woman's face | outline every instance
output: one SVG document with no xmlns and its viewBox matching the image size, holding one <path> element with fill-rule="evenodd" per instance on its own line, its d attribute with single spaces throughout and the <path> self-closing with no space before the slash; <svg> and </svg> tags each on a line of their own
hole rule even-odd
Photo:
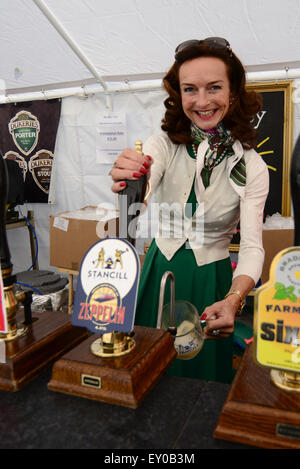
<svg viewBox="0 0 300 469">
<path fill-rule="evenodd" d="M 230 84 L 225 63 L 221 59 L 213 57 L 200 57 L 183 63 L 180 68 L 179 73 L 179 78 L 183 111 L 188 118 L 199 127 L 204 130 L 208 130 L 217 126 L 223 119 L 227 113 L 229 108 L 230 94 Z"/>
</svg>

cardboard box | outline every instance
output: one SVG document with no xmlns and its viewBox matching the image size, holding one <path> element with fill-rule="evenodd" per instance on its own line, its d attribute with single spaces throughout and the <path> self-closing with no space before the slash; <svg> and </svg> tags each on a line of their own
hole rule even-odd
<svg viewBox="0 0 300 469">
<path fill-rule="evenodd" d="M 269 280 L 270 269 L 272 262 L 274 258 L 281 250 L 285 249 L 294 245 L 294 229 L 282 229 L 280 230 L 263 230 L 263 244 L 265 251 L 265 259 L 261 279 L 263 284 Z"/>
<path fill-rule="evenodd" d="M 79 271 L 81 260 L 88 249 L 99 240 L 109 236 L 114 237 L 118 236 L 118 210 L 110 210 L 100 207 L 86 207 L 80 210 L 69 212 L 63 212 L 59 214 L 50 216 L 50 265 L 62 268 L 68 270 Z"/>
</svg>

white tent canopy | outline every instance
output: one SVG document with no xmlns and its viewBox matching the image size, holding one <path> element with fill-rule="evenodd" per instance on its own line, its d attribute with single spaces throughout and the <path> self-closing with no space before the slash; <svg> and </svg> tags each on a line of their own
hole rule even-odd
<svg viewBox="0 0 300 469">
<path fill-rule="evenodd" d="M 203 38 L 217 35 L 227 38 L 249 72 L 260 71 L 274 72 L 269 77 L 276 76 L 276 72 L 280 72 L 282 78 L 299 76 L 300 62 L 299 52 L 300 36 L 300 0 L 283 1 L 277 0 L 214 0 L 210 2 L 198 0 L 91 0 L 0 0 L 1 12 L 0 45 L 1 60 L 0 77 L 9 93 L 37 90 L 59 89 L 76 85 L 85 86 L 94 82 L 100 82 L 99 89 L 114 88 L 110 81 L 117 82 L 154 79 L 161 76 L 171 65 L 176 45 L 189 38 Z"/>
<path fill-rule="evenodd" d="M 300 0 L 211 0 L 95 0 L 0 0 L 1 13 L 0 26 L 0 103 L 62 97 L 62 110 L 55 151 L 56 178 L 51 188 L 51 204 L 27 204 L 19 210 L 34 209 L 39 245 L 39 268 L 54 268 L 49 266 L 49 214 L 104 203 L 116 203 L 110 189 L 109 164 L 97 161 L 95 131 L 98 112 L 109 108 L 127 115 L 128 145 L 132 145 L 136 138 L 145 139 L 152 133 L 160 131 L 160 123 L 163 112 L 161 78 L 172 64 L 175 47 L 184 40 L 212 36 L 225 36 L 246 67 L 248 80 L 254 81 L 300 79 Z M 22 230 L 11 230 L 8 235 L 15 271 L 25 270 L 31 263 L 26 237 Z M 295 106 L 294 136 L 299 132 L 299 114 Z"/>
</svg>

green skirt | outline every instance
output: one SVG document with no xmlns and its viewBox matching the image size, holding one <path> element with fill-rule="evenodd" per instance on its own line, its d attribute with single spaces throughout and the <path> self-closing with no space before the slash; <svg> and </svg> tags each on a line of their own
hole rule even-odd
<svg viewBox="0 0 300 469">
<path fill-rule="evenodd" d="M 206 307 L 223 298 L 230 288 L 232 279 L 232 270 L 230 257 L 201 267 L 197 266 L 193 251 L 183 246 L 169 262 L 159 249 L 153 239 L 147 253 L 141 275 L 136 309 L 135 324 L 148 327 L 156 328 L 161 278 L 166 271 L 173 271 L 175 278 L 175 299 L 188 301 L 196 307 L 200 316 Z M 173 375 L 200 379 L 204 380 L 230 383 L 234 375 L 232 366 L 233 344 L 233 334 L 228 338 L 205 340 L 202 350 L 191 360 L 176 359 L 167 371 Z M 170 302 L 170 289 L 168 280 L 165 291 L 165 304 Z"/>
</svg>

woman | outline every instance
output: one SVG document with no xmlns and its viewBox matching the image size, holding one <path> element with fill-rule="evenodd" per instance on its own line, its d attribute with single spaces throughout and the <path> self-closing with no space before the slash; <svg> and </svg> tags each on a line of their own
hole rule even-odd
<svg viewBox="0 0 300 469">
<path fill-rule="evenodd" d="M 176 48 L 174 64 L 164 78 L 164 86 L 168 94 L 165 103 L 166 110 L 162 125 L 162 134 L 150 137 L 144 145 L 144 153 L 151 156 L 142 157 L 133 150 L 127 149 L 118 157 L 111 172 L 114 183 L 111 190 L 118 192 L 126 186 L 125 179 L 135 179 L 147 172 L 160 207 L 160 232 L 153 241 L 147 254 L 141 276 L 135 324 L 156 327 L 159 284 L 164 271 L 171 270 L 175 274 L 176 299 L 187 300 L 196 306 L 206 323 L 205 334 L 218 334 L 217 340 L 206 340 L 203 349 L 194 359 L 187 361 L 177 359 L 170 369 L 171 373 L 210 380 L 230 382 L 232 378 L 233 333 L 235 317 L 242 309 L 245 298 L 259 280 L 264 258 L 261 235 L 265 202 L 268 192 L 269 181 L 267 166 L 255 151 L 255 134 L 251 122 L 261 107 L 260 99 L 255 92 L 247 92 L 245 88 L 245 72 L 241 63 L 232 51 L 228 42 L 222 38 L 208 38 L 204 40 L 185 41 Z M 239 221 L 241 238 L 238 264 L 233 277 L 228 247 Z M 172 219 L 169 208 L 176 202 Z M 179 221 L 184 221 L 184 231 Z"/>
</svg>

